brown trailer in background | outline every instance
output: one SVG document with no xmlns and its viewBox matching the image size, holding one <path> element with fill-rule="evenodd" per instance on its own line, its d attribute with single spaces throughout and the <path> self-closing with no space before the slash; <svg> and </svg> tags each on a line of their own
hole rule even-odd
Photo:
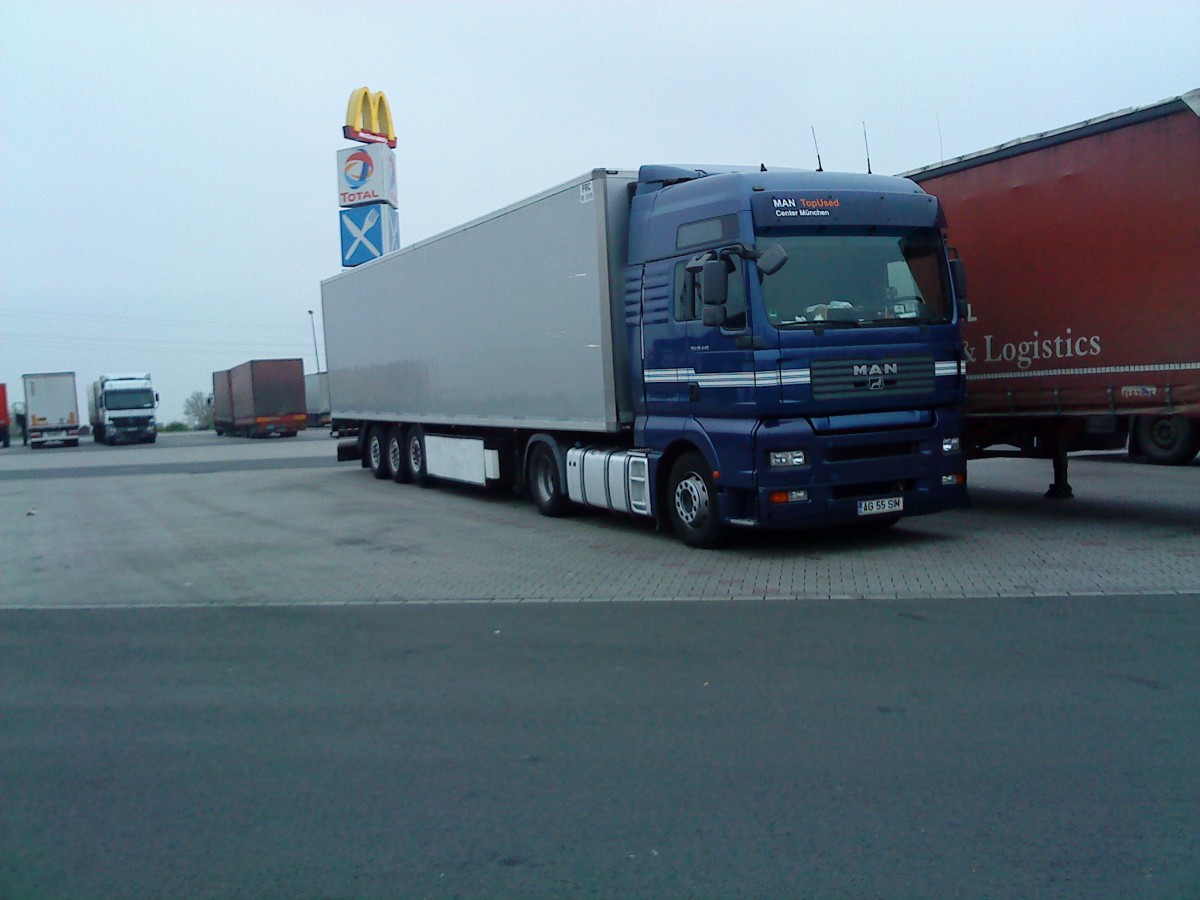
<svg viewBox="0 0 1200 900">
<path fill-rule="evenodd" d="M 217 433 L 247 437 L 294 436 L 306 427 L 307 416 L 303 364 L 299 358 L 288 359 L 250 360 L 229 370 L 213 372 L 214 423 Z"/>
</svg>

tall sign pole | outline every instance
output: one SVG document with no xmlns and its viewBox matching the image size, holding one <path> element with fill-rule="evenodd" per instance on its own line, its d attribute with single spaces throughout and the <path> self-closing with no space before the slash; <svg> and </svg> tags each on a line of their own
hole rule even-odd
<svg viewBox="0 0 1200 900">
<path fill-rule="evenodd" d="M 338 170 L 342 265 L 348 267 L 357 266 L 399 249 L 395 154 L 396 138 L 390 107 L 384 94 L 362 87 L 353 91 L 348 104 L 343 136 L 367 146 L 348 148 L 338 151 Z"/>
</svg>

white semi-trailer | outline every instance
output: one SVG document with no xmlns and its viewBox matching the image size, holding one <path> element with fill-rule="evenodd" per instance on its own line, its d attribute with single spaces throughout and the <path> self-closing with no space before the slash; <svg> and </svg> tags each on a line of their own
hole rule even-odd
<svg viewBox="0 0 1200 900">
<path fill-rule="evenodd" d="M 26 408 L 28 441 L 31 448 L 39 448 L 49 443 L 60 442 L 66 446 L 78 446 L 80 424 L 75 372 L 28 373 L 22 376 Z"/>
</svg>

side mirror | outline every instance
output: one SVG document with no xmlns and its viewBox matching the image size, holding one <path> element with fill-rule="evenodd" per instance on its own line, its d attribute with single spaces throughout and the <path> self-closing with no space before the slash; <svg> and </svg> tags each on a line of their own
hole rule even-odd
<svg viewBox="0 0 1200 900">
<path fill-rule="evenodd" d="M 711 306 L 706 303 L 702 312 L 702 324 L 707 327 L 724 325 L 727 318 L 726 308 L 722 305 Z"/>
<path fill-rule="evenodd" d="M 956 296 L 959 300 L 964 300 L 967 296 L 967 283 L 965 269 L 962 259 L 951 259 L 949 262 L 949 270 L 953 289 Z"/>
<path fill-rule="evenodd" d="M 704 262 L 701 272 L 701 292 L 706 314 L 709 307 L 722 307 L 728 299 L 728 281 L 729 267 L 725 260 L 717 259 Z M 710 324 L 706 319 L 704 324 Z"/>
<path fill-rule="evenodd" d="M 764 275 L 769 276 L 774 274 L 781 269 L 788 259 L 786 251 L 781 245 L 776 244 L 764 251 L 757 259 L 757 265 L 760 272 Z"/>
</svg>

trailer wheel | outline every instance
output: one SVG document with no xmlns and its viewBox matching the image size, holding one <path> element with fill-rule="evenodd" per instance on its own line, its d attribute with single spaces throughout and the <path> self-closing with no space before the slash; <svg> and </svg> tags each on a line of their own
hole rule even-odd
<svg viewBox="0 0 1200 900">
<path fill-rule="evenodd" d="M 1139 416 L 1136 423 L 1136 437 L 1142 452 L 1148 461 L 1162 465 L 1180 465 L 1191 461 L 1200 449 L 1200 429 L 1196 421 L 1183 416 L 1173 415 L 1169 416 Z"/>
<path fill-rule="evenodd" d="M 550 447 L 543 443 L 536 443 L 530 451 L 527 480 L 533 501 L 542 515 L 550 517 L 562 517 L 568 512 L 569 499 L 563 487 L 557 461 Z"/>
<path fill-rule="evenodd" d="M 392 426 L 388 431 L 386 447 L 389 467 L 393 481 L 400 483 L 411 483 L 412 478 L 405 455 L 405 446 L 403 430 L 400 426 Z"/>
<path fill-rule="evenodd" d="M 405 460 L 407 473 L 412 483 L 422 486 L 426 486 L 431 482 L 428 473 L 424 431 L 422 426 L 415 424 L 408 427 L 405 432 Z"/>
<path fill-rule="evenodd" d="M 369 432 L 366 447 L 368 466 L 373 476 L 377 479 L 384 479 L 389 477 L 384 436 L 385 432 L 381 426 L 373 426 Z"/>
<path fill-rule="evenodd" d="M 668 497 L 669 513 L 674 530 L 683 541 L 690 546 L 701 548 L 711 548 L 719 546 L 725 537 L 725 532 L 717 512 L 715 487 L 705 459 L 699 453 L 691 452 L 680 457 L 672 467 L 669 478 Z"/>
</svg>

